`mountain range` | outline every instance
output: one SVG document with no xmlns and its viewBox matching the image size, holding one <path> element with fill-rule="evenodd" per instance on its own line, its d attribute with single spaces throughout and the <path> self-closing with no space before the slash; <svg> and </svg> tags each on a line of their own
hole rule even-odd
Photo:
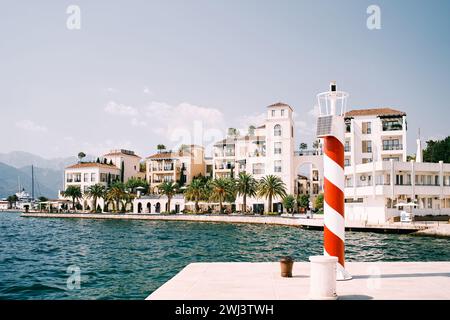
<svg viewBox="0 0 450 320">
<path fill-rule="evenodd" d="M 31 166 L 34 165 L 35 191 L 35 197 L 44 196 L 52 199 L 57 198 L 58 190 L 62 190 L 63 184 L 64 168 L 71 164 L 76 163 L 78 159 L 76 156 L 47 159 L 31 153 L 20 151 L 15 151 L 7 153 L 0 153 L 0 199 L 5 198 L 19 191 L 19 183 L 31 196 Z M 86 158 L 92 158 L 90 155 Z"/>
</svg>

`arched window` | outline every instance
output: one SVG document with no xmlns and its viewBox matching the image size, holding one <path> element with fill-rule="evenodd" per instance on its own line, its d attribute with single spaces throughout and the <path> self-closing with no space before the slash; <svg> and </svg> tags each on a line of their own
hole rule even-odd
<svg viewBox="0 0 450 320">
<path fill-rule="evenodd" d="M 274 136 L 281 136 L 282 134 L 282 132 L 281 125 L 278 124 L 274 126 Z"/>
</svg>

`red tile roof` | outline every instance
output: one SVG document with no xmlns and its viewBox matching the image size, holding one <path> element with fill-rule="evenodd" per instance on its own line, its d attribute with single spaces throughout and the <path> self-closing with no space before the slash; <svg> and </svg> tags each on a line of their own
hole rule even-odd
<svg viewBox="0 0 450 320">
<path fill-rule="evenodd" d="M 101 163 L 93 162 L 87 162 L 83 163 L 79 163 L 66 167 L 66 169 L 70 169 L 87 168 L 93 168 L 97 167 L 100 168 L 115 169 L 120 170 L 114 165 Z"/>
<path fill-rule="evenodd" d="M 406 113 L 401 111 L 389 108 L 373 108 L 371 109 L 364 109 L 354 110 L 348 111 L 345 115 L 345 117 L 366 116 L 371 116 L 369 115 L 378 116 L 402 116 L 406 115 Z"/>
<path fill-rule="evenodd" d="M 169 159 L 178 157 L 179 155 L 178 153 L 170 152 L 161 152 L 152 155 L 146 158 L 149 159 Z"/>
</svg>

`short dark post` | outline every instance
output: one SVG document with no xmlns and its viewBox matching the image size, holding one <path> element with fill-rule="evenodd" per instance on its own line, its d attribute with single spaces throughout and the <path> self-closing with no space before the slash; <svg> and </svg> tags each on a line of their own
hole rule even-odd
<svg viewBox="0 0 450 320">
<path fill-rule="evenodd" d="M 281 276 L 284 277 L 292 277 L 292 272 L 294 260 L 289 256 L 285 256 L 280 259 L 281 272 Z"/>
</svg>

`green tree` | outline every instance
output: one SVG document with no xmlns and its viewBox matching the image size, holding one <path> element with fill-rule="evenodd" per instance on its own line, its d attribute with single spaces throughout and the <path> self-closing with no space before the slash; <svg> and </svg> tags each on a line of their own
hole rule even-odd
<svg viewBox="0 0 450 320">
<path fill-rule="evenodd" d="M 186 199 L 190 201 L 194 201 L 195 203 L 195 213 L 198 213 L 199 209 L 199 201 L 204 200 L 206 195 L 206 193 L 205 182 L 200 178 L 194 178 L 190 184 L 187 187 L 184 193 Z"/>
<path fill-rule="evenodd" d="M 323 194 L 320 194 L 316 197 L 315 202 L 315 208 L 318 210 L 323 210 L 324 196 Z"/>
<path fill-rule="evenodd" d="M 283 198 L 283 204 L 286 209 L 289 213 L 293 213 L 292 212 L 295 206 L 296 202 L 296 200 L 294 196 L 292 195 L 288 195 Z"/>
<path fill-rule="evenodd" d="M 163 144 L 158 144 L 157 147 L 158 152 L 160 153 L 164 150 L 166 150 L 166 146 Z"/>
<path fill-rule="evenodd" d="M 229 178 L 218 178 L 210 181 L 211 193 L 211 200 L 219 202 L 220 213 L 224 213 L 223 202 L 231 199 L 235 191 L 234 185 L 234 181 Z"/>
<path fill-rule="evenodd" d="M 82 194 L 81 190 L 79 186 L 69 185 L 66 189 L 66 190 L 62 192 L 63 196 L 66 197 L 73 199 L 72 200 L 72 206 L 74 211 L 76 211 L 76 207 L 75 202 L 82 197 Z"/>
<path fill-rule="evenodd" d="M 79 162 L 82 162 L 82 159 L 86 157 L 86 154 L 83 152 L 79 152 L 78 155 Z"/>
<path fill-rule="evenodd" d="M 254 136 L 255 134 L 256 127 L 254 125 L 250 125 L 248 128 L 248 135 L 250 136 Z"/>
<path fill-rule="evenodd" d="M 91 186 L 87 189 L 87 196 L 93 199 L 93 202 L 92 211 L 96 211 L 97 209 L 97 203 L 98 199 L 104 198 L 106 193 L 106 188 L 104 185 L 100 184 L 96 184 Z"/>
<path fill-rule="evenodd" d="M 170 212 L 170 206 L 172 197 L 177 193 L 178 189 L 178 185 L 175 183 L 171 181 L 169 182 L 165 181 L 158 186 L 158 189 L 160 193 L 166 195 L 168 199 L 167 204 L 168 208 L 167 212 Z"/>
<path fill-rule="evenodd" d="M 450 163 L 450 136 L 448 136 L 442 140 L 430 140 L 426 142 L 427 146 L 423 151 L 423 162 L 432 162 L 436 163 L 442 161 L 445 163 Z"/>
<path fill-rule="evenodd" d="M 136 188 L 141 187 L 148 191 L 149 187 L 149 185 L 147 181 L 143 179 L 141 179 L 134 177 L 130 177 L 125 184 L 125 188 L 130 190 L 132 193 L 136 193 Z"/>
<path fill-rule="evenodd" d="M 300 143 L 299 147 L 301 151 L 302 150 L 306 150 L 308 147 L 306 143 Z"/>
<path fill-rule="evenodd" d="M 120 205 L 121 201 L 124 199 L 125 195 L 125 187 L 123 183 L 119 181 L 117 181 L 112 184 L 111 185 L 106 195 L 107 200 L 112 201 L 114 205 L 114 210 L 117 212 L 121 210 Z"/>
<path fill-rule="evenodd" d="M 247 196 L 252 197 L 256 196 L 258 184 L 256 180 L 252 175 L 245 172 L 240 172 L 236 181 L 236 188 L 237 194 L 243 197 L 243 211 L 246 212 L 247 210 Z"/>
<path fill-rule="evenodd" d="M 286 197 L 286 188 L 285 184 L 280 177 L 273 175 L 269 175 L 264 177 L 260 180 L 258 191 L 258 196 L 263 197 L 268 199 L 268 212 L 271 212 L 273 210 L 272 205 L 272 201 L 273 197 L 278 196 L 282 198 Z"/>
<path fill-rule="evenodd" d="M 302 194 L 300 195 L 299 195 L 297 200 L 298 206 L 298 207 L 306 210 L 308 208 L 310 200 L 308 195 Z"/>
<path fill-rule="evenodd" d="M 239 130 L 238 130 L 235 128 L 228 128 L 228 136 L 231 137 L 235 137 L 239 136 Z"/>
<path fill-rule="evenodd" d="M 17 196 L 17 195 L 13 194 L 15 195 L 8 196 L 7 199 L 10 208 L 15 207 L 18 200 L 19 200 Z"/>
</svg>

